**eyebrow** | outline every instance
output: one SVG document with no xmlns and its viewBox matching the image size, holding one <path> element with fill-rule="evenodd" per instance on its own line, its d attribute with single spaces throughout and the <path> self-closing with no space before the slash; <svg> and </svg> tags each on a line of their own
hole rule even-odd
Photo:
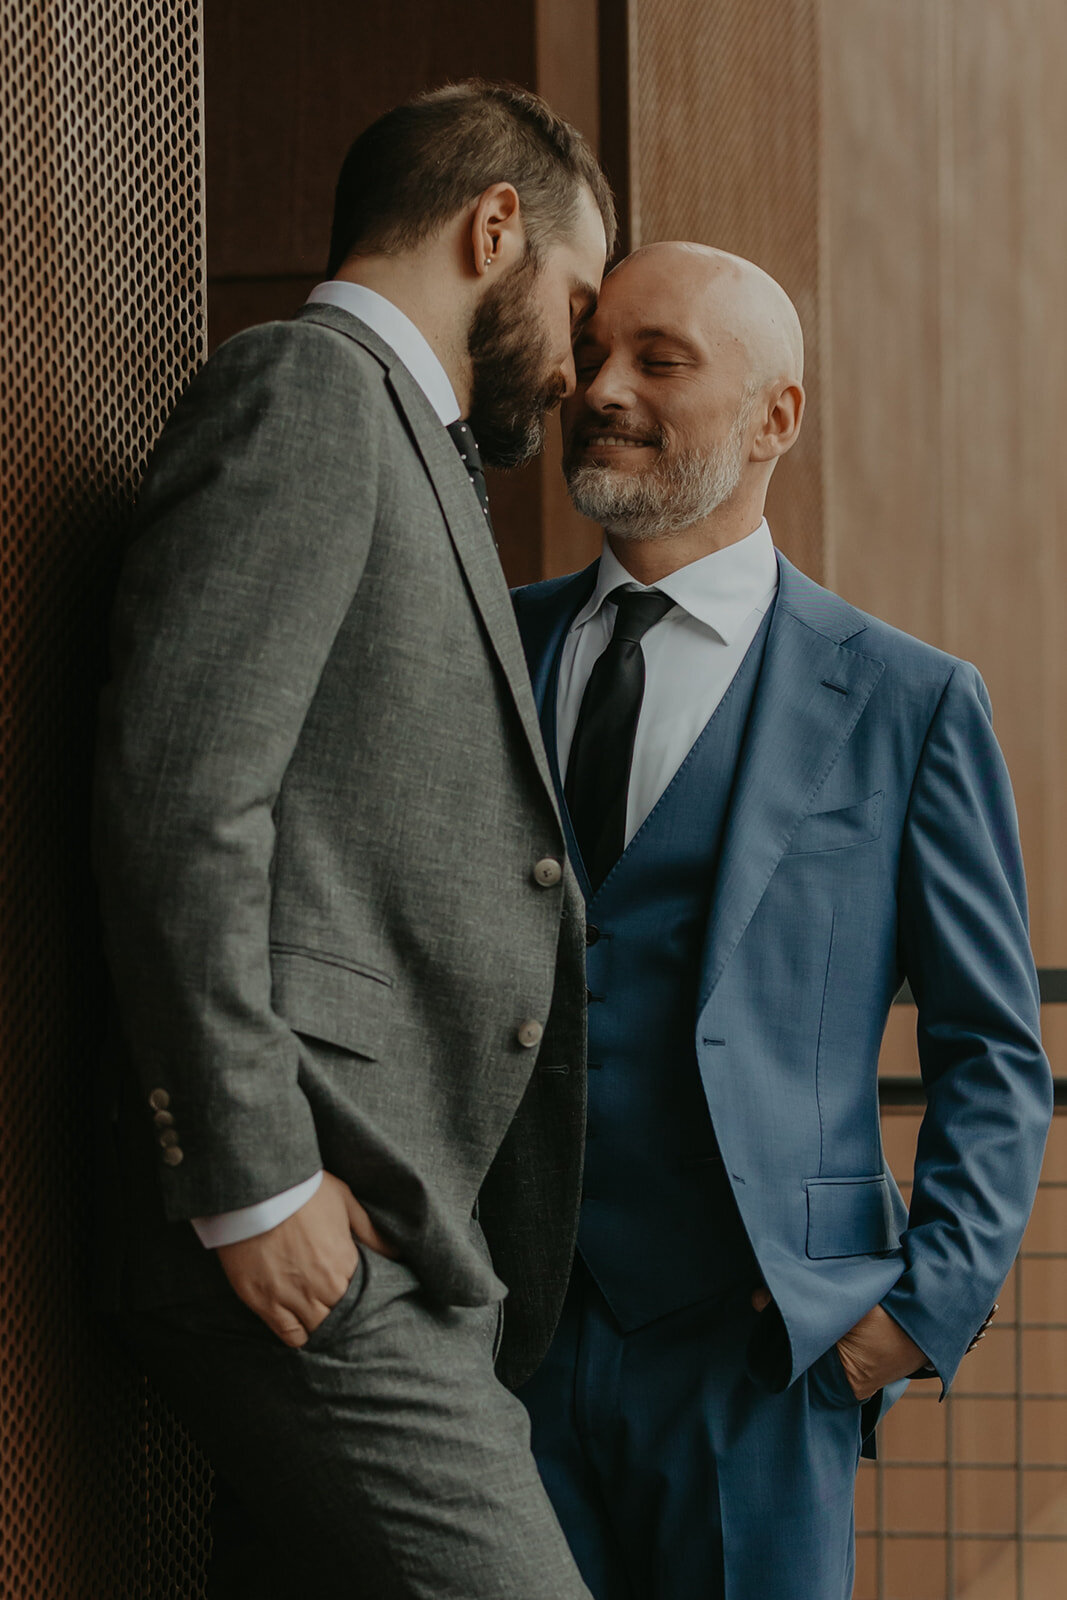
<svg viewBox="0 0 1067 1600">
<path fill-rule="evenodd" d="M 634 336 L 636 340 L 647 342 L 657 339 L 662 339 L 682 347 L 695 355 L 701 354 L 699 345 L 690 337 L 678 329 L 656 325 L 647 325 L 636 330 Z"/>
</svg>

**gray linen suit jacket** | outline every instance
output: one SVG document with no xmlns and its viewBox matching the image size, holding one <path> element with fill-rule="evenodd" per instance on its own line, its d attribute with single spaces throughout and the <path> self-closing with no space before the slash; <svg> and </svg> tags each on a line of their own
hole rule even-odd
<svg viewBox="0 0 1067 1600">
<path fill-rule="evenodd" d="M 486 522 L 449 436 L 400 359 L 355 317 L 326 305 L 237 336 L 212 357 L 171 416 L 148 473 L 117 599 L 112 680 L 103 697 L 95 846 L 104 923 L 127 1061 L 117 1096 L 117 1207 L 110 1225 L 127 1297 L 144 1306 L 229 1290 L 214 1257 L 199 1245 L 186 1219 L 242 1207 L 293 1186 L 323 1165 L 348 1183 L 438 1301 L 487 1304 L 510 1287 L 502 1375 L 519 1383 L 539 1360 L 558 1315 L 573 1252 L 584 1127 L 584 935 L 581 896 L 568 865 L 558 885 L 541 887 L 531 871 L 546 856 L 565 861 L 562 833 L 512 609 Z M 523 1046 L 518 1031 L 529 1020 L 545 1026 L 540 1046 Z M 152 1116 L 166 1097 L 167 1128 Z"/>
</svg>

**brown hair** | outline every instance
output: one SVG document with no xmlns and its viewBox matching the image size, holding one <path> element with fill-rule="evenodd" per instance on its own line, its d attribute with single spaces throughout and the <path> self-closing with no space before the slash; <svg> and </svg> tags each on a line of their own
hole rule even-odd
<svg viewBox="0 0 1067 1600">
<path fill-rule="evenodd" d="M 379 118 L 358 137 L 346 156 L 338 179 L 327 273 L 331 278 L 352 252 L 391 254 L 418 244 L 496 182 L 511 182 L 520 196 L 528 249 L 536 263 L 547 240 L 566 234 L 575 222 L 581 185 L 591 190 L 603 218 L 609 257 L 616 238 L 616 215 L 610 188 L 587 142 L 579 132 L 553 112 L 541 97 L 509 84 L 469 80 L 423 93 Z"/>
</svg>

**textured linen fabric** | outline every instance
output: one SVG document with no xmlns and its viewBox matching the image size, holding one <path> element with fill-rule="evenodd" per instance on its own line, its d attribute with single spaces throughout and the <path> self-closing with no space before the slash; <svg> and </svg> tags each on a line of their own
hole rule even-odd
<svg viewBox="0 0 1067 1600">
<path fill-rule="evenodd" d="M 309 295 L 307 305 L 333 305 L 358 318 L 399 357 L 445 426 L 456 427 L 460 409 L 448 376 L 429 343 L 411 320 L 387 298 L 363 285 L 338 279 L 316 285 Z M 240 1241 L 275 1227 L 303 1206 L 316 1191 L 321 1181 L 321 1172 L 279 1194 L 237 1210 L 208 1217 L 191 1219 L 202 1244 L 211 1248 Z"/>
<path fill-rule="evenodd" d="M 530 1455 L 527 1412 L 493 1377 L 492 1352 L 499 1325 L 499 1306 L 449 1307 L 431 1303 L 408 1266 L 364 1251 L 363 1264 L 346 1293 L 300 1351 L 287 1350 L 236 1298 L 139 1313 L 127 1322 L 127 1336 L 162 1390 L 191 1422 L 226 1481 L 238 1482 L 252 1522 L 234 1593 L 268 1600 L 505 1600 L 588 1600 Z"/>
<path fill-rule="evenodd" d="M 312 1552 L 331 1594 L 577 1600 L 586 1595 L 536 1480 L 524 1417 L 492 1372 L 503 1282 L 473 1212 L 510 1245 L 509 1271 L 537 1286 L 514 1297 L 499 1354 L 514 1377 L 527 1376 L 546 1349 L 566 1288 L 575 1234 L 584 1120 L 584 938 L 581 896 L 570 870 L 514 617 L 485 517 L 442 421 L 395 353 L 367 327 L 336 306 L 313 305 L 290 322 L 249 329 L 216 352 L 174 410 L 148 472 L 117 596 L 112 679 L 103 696 L 96 803 L 96 851 L 104 926 L 123 1033 L 109 1086 L 115 1159 L 102 1216 L 103 1293 L 125 1338 L 219 1461 L 237 1497 L 291 1549 Z M 402 1267 L 371 1257 L 304 1351 L 292 1352 L 242 1306 L 188 1219 L 239 1210 L 300 1184 L 321 1168 L 343 1178 L 402 1256 Z"/>
<path fill-rule="evenodd" d="M 155 1145 L 146 1099 L 158 1087 L 168 1094 L 183 1161 L 168 1167 L 156 1151 L 154 1184 L 170 1221 L 238 1208 L 290 1187 L 323 1166 L 345 1179 L 437 1297 L 477 1304 L 503 1294 L 470 1220 L 480 1185 L 518 1108 L 549 1119 L 555 1158 L 549 1182 L 524 1172 L 521 1198 L 554 1260 L 556 1306 L 566 1288 L 581 1156 L 583 1075 L 536 1069 L 583 1062 L 582 910 L 572 875 L 546 890 L 531 875 L 538 859 L 563 856 L 561 831 L 507 590 L 465 469 L 428 402 L 391 351 L 345 312 L 321 306 L 235 338 L 209 362 L 175 411 L 147 479 L 115 609 L 114 678 L 103 699 L 96 839 L 106 939 L 142 1104 L 123 1107 L 141 1163 Z M 155 1239 L 131 1252 L 135 1294 L 158 1301 L 220 1281 L 189 1230 L 178 1241 L 159 1215 Z M 516 1032 L 530 1018 L 547 1027 L 541 1048 L 523 1048 Z"/>
</svg>

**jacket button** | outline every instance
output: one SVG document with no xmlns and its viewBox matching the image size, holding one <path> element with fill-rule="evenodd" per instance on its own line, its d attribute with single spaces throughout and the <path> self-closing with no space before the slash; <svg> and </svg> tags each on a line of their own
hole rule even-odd
<svg viewBox="0 0 1067 1600">
<path fill-rule="evenodd" d="M 525 1048 L 533 1048 L 541 1042 L 544 1032 L 543 1025 L 537 1021 L 531 1020 L 522 1024 L 517 1031 L 517 1039 L 520 1045 Z"/>
<path fill-rule="evenodd" d="M 183 1152 L 178 1146 L 171 1146 L 163 1150 L 162 1155 L 163 1162 L 171 1167 L 175 1167 L 182 1163 L 184 1156 Z"/>
<path fill-rule="evenodd" d="M 547 857 L 537 862 L 533 869 L 533 878 L 538 885 L 544 888 L 555 887 L 560 883 L 562 876 L 562 868 L 560 863 L 556 858 Z"/>
<path fill-rule="evenodd" d="M 162 1088 L 156 1088 L 148 1095 L 148 1104 L 154 1111 L 165 1110 L 170 1106 L 171 1098 L 168 1092 Z"/>
</svg>

